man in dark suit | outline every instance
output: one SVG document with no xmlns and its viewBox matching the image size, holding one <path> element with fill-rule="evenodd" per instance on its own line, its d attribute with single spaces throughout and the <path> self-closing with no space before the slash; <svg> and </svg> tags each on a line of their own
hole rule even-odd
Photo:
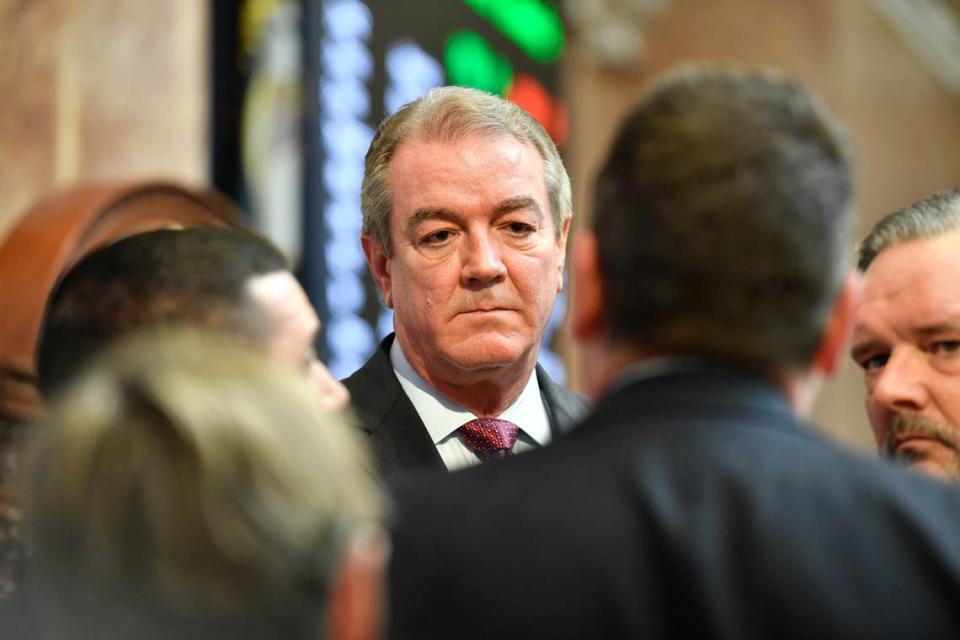
<svg viewBox="0 0 960 640">
<path fill-rule="evenodd" d="M 386 474 L 413 468 L 455 469 L 545 445 L 572 424 L 585 408 L 582 399 L 554 383 L 537 363 L 544 332 L 558 292 L 562 289 L 566 241 L 572 212 L 570 182 L 554 144 L 539 123 L 514 104 L 472 89 L 444 86 L 407 105 L 382 123 L 367 154 L 361 201 L 363 213 L 362 244 L 372 274 L 385 304 L 393 310 L 394 329 L 370 360 L 344 382 Z"/>
<path fill-rule="evenodd" d="M 845 139 L 825 110 L 795 84 L 777 75 L 693 68 L 661 80 L 626 120 L 598 177 L 592 229 L 576 242 L 573 269 L 573 329 L 582 346 L 585 378 L 599 400 L 591 416 L 554 445 L 490 468 L 471 469 L 436 483 L 428 476 L 399 485 L 392 577 L 393 636 L 457 638 L 960 638 L 960 493 L 955 488 L 837 447 L 819 437 L 805 420 L 820 379 L 833 371 L 844 348 L 855 298 L 855 278 L 847 269 L 854 183 Z"/>
</svg>

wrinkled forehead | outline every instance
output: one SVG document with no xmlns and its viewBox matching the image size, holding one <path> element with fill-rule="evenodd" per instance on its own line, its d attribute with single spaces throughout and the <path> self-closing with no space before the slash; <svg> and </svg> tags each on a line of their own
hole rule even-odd
<svg viewBox="0 0 960 640">
<path fill-rule="evenodd" d="M 936 278 L 938 274 L 947 274 L 960 273 L 960 227 L 943 233 L 917 236 L 893 242 L 880 251 L 864 272 L 864 286 L 872 288 L 888 288 L 906 279 Z M 955 285 L 960 288 L 960 281 Z"/>
<path fill-rule="evenodd" d="M 860 303 L 857 314 L 860 323 L 868 323 L 877 318 L 899 318 L 901 322 L 942 322 L 951 316 L 960 315 L 960 230 L 936 236 L 913 239 L 889 246 L 876 257 L 863 275 Z"/>
<path fill-rule="evenodd" d="M 427 209 L 494 206 L 506 201 L 522 199 L 534 199 L 545 214 L 551 208 L 542 159 L 533 145 L 510 136 L 499 136 L 494 138 L 467 137 L 455 142 L 410 139 L 401 147 L 393 158 L 388 178 L 392 201 L 391 226 L 403 221 L 394 218 L 398 210 L 408 212 L 423 208 Z"/>
<path fill-rule="evenodd" d="M 546 159 L 536 140 L 524 136 L 508 128 L 499 126 L 482 126 L 484 127 L 465 128 L 461 130 L 439 130 L 423 127 L 414 130 L 398 142 L 391 159 L 391 163 L 401 148 L 421 144 L 442 146 L 460 146 L 482 148 L 507 140 L 529 147 L 536 152 L 536 156 L 540 162 L 545 163 Z"/>
</svg>

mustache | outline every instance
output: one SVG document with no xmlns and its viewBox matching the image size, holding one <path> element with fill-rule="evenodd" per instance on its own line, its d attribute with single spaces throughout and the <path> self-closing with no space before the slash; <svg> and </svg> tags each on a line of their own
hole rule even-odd
<svg viewBox="0 0 960 640">
<path fill-rule="evenodd" d="M 910 457 L 896 454 L 897 442 L 905 436 L 915 436 L 934 440 L 960 454 L 960 447 L 954 434 L 957 428 L 949 424 L 928 419 L 912 412 L 905 412 L 894 416 L 889 429 L 884 440 L 883 453 L 892 458 Z"/>
</svg>

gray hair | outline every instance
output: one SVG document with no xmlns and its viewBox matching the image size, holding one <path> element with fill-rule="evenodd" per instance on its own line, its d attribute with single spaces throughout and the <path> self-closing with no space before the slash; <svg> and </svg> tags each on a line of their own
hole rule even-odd
<svg viewBox="0 0 960 640">
<path fill-rule="evenodd" d="M 960 228 L 960 186 L 952 189 L 935 193 L 886 216 L 876 224 L 859 246 L 858 255 L 858 266 L 861 271 L 866 271 L 879 254 L 891 246 L 911 240 L 938 236 Z"/>
<path fill-rule="evenodd" d="M 545 183 L 556 233 L 559 238 L 563 223 L 572 216 L 572 201 L 570 180 L 556 146 L 544 129 L 535 119 L 517 105 L 493 95 L 470 88 L 448 86 L 430 90 L 425 96 L 405 105 L 382 122 L 373 138 L 365 160 L 365 172 L 361 190 L 362 232 L 379 241 L 388 257 L 392 252 L 389 224 L 389 215 L 392 205 L 387 179 L 390 162 L 398 146 L 411 137 L 452 142 L 474 135 L 489 138 L 507 135 L 535 146 L 543 160 Z"/>
</svg>

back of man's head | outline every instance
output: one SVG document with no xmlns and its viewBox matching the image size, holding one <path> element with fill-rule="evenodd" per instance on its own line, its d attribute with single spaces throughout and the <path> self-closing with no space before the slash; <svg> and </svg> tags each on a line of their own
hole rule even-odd
<svg viewBox="0 0 960 640">
<path fill-rule="evenodd" d="M 248 286 L 252 277 L 287 270 L 285 257 L 264 239 L 240 229 L 210 227 L 181 230 L 160 230 L 131 236 L 94 252 L 84 258 L 65 275 L 50 298 L 38 346 L 37 365 L 40 390 L 47 396 L 82 367 L 93 354 L 110 342 L 130 331 L 152 325 L 189 324 L 229 333 L 253 342 L 265 341 L 270 329 L 269 320 L 260 307 L 249 297 Z"/>
<path fill-rule="evenodd" d="M 766 368 L 805 369 L 814 355 L 844 275 L 853 209 L 853 174 L 845 137 L 826 111 L 797 84 L 772 73 L 751 73 L 729 69 L 693 69 L 665 76 L 627 118 L 597 180 L 594 207 L 594 227 L 598 241 L 601 266 L 608 288 L 608 320 L 613 340 L 654 351 L 715 357 Z"/>
<path fill-rule="evenodd" d="M 915 239 L 936 237 L 960 228 L 960 186 L 952 189 L 935 193 L 890 214 L 877 223 L 860 245 L 858 255 L 858 268 L 865 272 L 880 253 L 892 246 Z"/>
<path fill-rule="evenodd" d="M 344 616 L 365 615 L 360 627 L 376 619 L 377 584 L 384 550 L 375 543 L 383 506 L 363 443 L 338 412 L 322 411 L 311 388 L 300 376 L 217 334 L 154 332 L 123 339 L 105 351 L 56 398 L 33 437 L 24 468 L 23 488 L 28 535 L 35 551 L 30 576 L 41 628 L 52 630 L 52 637 L 223 638 L 321 638 L 325 626 L 344 626 Z M 365 611 L 344 611 L 338 584 L 341 579 L 366 592 L 366 598 L 347 602 Z"/>
</svg>

